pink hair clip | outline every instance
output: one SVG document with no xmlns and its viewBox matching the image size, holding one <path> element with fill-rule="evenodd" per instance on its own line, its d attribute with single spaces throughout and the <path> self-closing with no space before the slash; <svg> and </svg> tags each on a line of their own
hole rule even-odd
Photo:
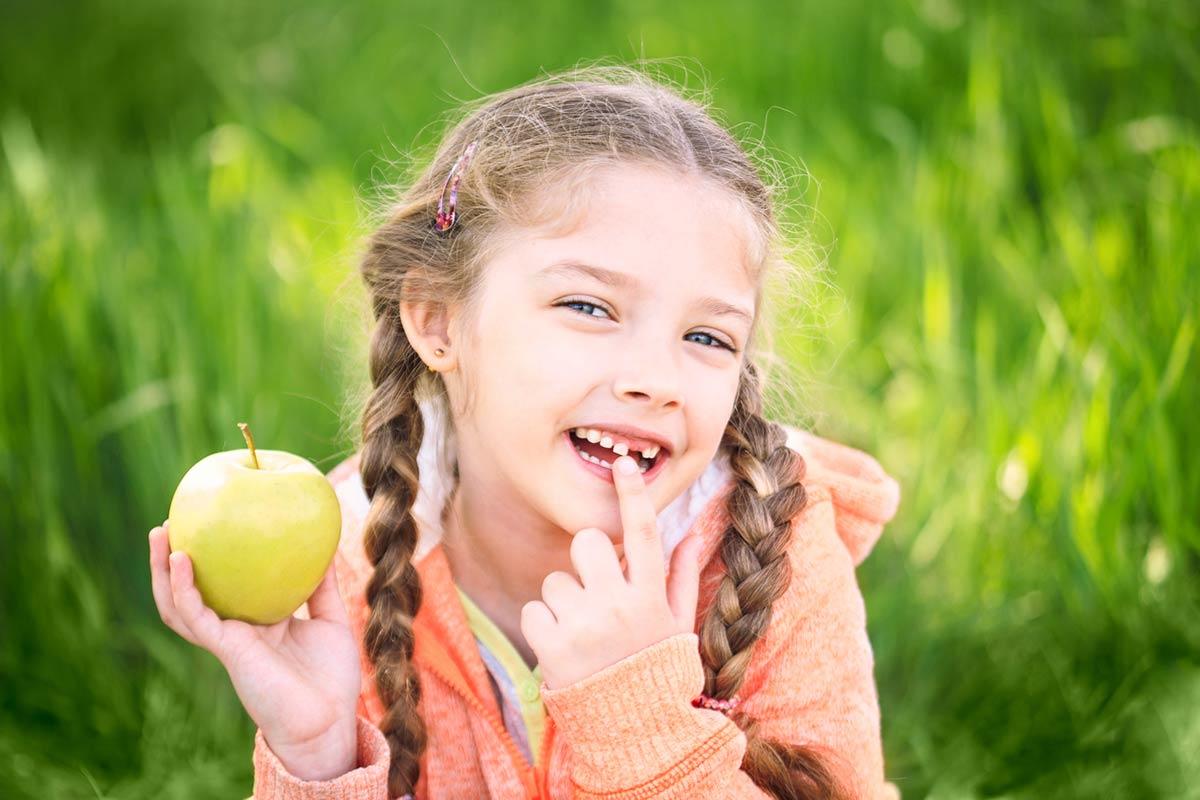
<svg viewBox="0 0 1200 800">
<path fill-rule="evenodd" d="M 720 711 L 726 713 L 733 710 L 740 702 L 741 698 L 736 695 L 728 699 L 718 699 L 702 694 L 691 701 L 692 707 L 702 707 Z"/>
<path fill-rule="evenodd" d="M 463 153 L 455 162 L 450 171 L 445 183 L 438 203 L 437 212 L 433 225 L 434 229 L 440 232 L 446 232 L 452 227 L 457 218 L 456 206 L 458 185 L 469 161 L 477 145 L 478 139 L 468 144 Z M 449 195 L 447 200 L 447 191 Z"/>
</svg>

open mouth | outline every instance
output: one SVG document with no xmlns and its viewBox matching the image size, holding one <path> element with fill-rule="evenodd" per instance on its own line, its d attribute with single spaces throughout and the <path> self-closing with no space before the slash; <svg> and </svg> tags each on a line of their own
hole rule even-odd
<svg viewBox="0 0 1200 800">
<path fill-rule="evenodd" d="M 610 473 L 613 464 L 619 455 L 609 448 L 576 436 L 573 428 L 563 433 L 581 461 Z M 658 473 L 669 456 L 665 448 L 661 448 L 653 458 L 645 458 L 640 452 L 631 450 L 628 454 L 637 460 L 640 471 L 646 480 Z"/>
</svg>

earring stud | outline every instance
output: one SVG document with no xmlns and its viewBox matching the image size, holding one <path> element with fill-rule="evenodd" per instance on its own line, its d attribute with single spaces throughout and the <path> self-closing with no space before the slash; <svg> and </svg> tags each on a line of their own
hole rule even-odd
<svg viewBox="0 0 1200 800">
<path fill-rule="evenodd" d="M 445 350 L 442 348 L 435 348 L 435 355 L 439 357 L 439 358 L 445 354 Z M 427 370 L 431 372 L 436 371 L 433 366 L 427 364 Z"/>
</svg>

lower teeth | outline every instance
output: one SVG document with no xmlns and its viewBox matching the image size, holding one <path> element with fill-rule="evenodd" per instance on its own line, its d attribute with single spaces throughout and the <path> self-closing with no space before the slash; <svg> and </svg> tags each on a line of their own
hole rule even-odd
<svg viewBox="0 0 1200 800">
<path fill-rule="evenodd" d="M 576 450 L 581 457 L 590 462 L 610 469 L 612 468 L 612 464 L 607 461 L 599 459 L 591 455 L 577 447 Z M 647 459 L 643 458 L 639 460 L 639 471 L 643 474 L 650 468 L 651 464 Z"/>
</svg>

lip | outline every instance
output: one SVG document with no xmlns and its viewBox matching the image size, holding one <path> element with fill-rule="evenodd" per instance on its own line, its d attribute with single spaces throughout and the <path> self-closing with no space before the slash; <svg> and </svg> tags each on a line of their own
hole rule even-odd
<svg viewBox="0 0 1200 800">
<path fill-rule="evenodd" d="M 591 428 L 621 435 L 633 440 L 640 440 L 659 445 L 669 455 L 673 453 L 673 448 L 668 440 L 660 434 L 633 426 L 616 423 L 606 423 L 600 422 L 572 426 L 568 431 L 580 428 Z"/>
<path fill-rule="evenodd" d="M 590 473 L 607 482 L 615 485 L 612 469 L 586 461 L 579 456 L 569 430 L 562 432 L 563 438 L 574 461 Z M 671 456 L 665 448 L 657 457 L 653 466 L 642 475 L 643 481 L 647 484 L 651 483 L 663 469 L 665 464 Z"/>
</svg>

